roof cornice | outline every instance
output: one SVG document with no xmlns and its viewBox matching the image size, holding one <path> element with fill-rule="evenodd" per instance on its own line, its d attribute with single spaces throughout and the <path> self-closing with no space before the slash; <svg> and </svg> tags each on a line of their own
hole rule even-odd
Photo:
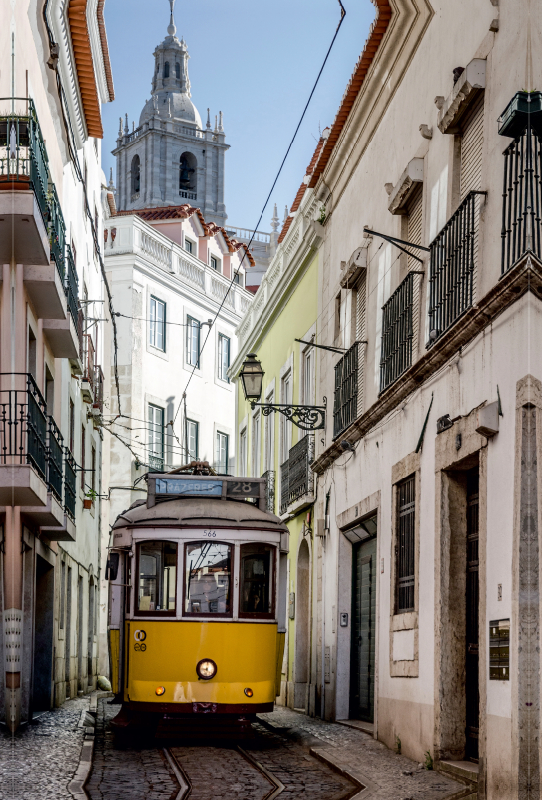
<svg viewBox="0 0 542 800">
<path fill-rule="evenodd" d="M 334 193 L 334 208 L 338 201 L 365 150 L 372 138 L 407 70 L 435 13 L 429 0 L 373 0 L 378 8 L 378 15 L 373 24 L 369 37 L 351 78 L 328 137 L 308 186 L 313 187 L 323 179 Z"/>
</svg>

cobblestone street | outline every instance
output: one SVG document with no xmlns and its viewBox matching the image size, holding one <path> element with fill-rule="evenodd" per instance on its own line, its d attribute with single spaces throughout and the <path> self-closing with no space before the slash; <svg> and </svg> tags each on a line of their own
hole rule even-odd
<svg viewBox="0 0 542 800">
<path fill-rule="evenodd" d="M 254 736 L 237 746 L 233 743 L 148 742 L 117 748 L 109 724 L 120 708 L 104 697 L 98 698 L 93 763 L 83 795 L 74 792 L 71 782 L 79 766 L 85 734 L 81 724 L 82 713 L 89 709 L 89 697 L 69 701 L 60 709 L 44 714 L 13 737 L 3 732 L 0 750 L 0 800 L 72 800 L 86 796 L 92 800 L 182 800 L 188 796 L 193 800 L 267 800 L 281 795 L 309 800 L 363 800 L 367 791 L 372 800 L 443 800 L 462 795 L 466 787 L 436 772 L 428 771 L 408 759 L 393 752 L 367 734 L 339 724 L 324 722 L 284 708 L 277 708 L 273 714 L 263 714 L 253 726 Z"/>
</svg>

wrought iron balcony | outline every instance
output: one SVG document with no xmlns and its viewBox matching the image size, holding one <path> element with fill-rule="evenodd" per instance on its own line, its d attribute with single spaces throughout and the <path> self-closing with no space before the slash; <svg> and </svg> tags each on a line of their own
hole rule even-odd
<svg viewBox="0 0 542 800">
<path fill-rule="evenodd" d="M 487 192 L 471 191 L 465 198 L 451 218 L 430 245 L 429 302 L 429 325 L 430 339 L 428 346 L 438 339 L 460 317 L 472 306 L 477 256 L 477 241 L 479 210 L 479 197 Z"/>
<path fill-rule="evenodd" d="M 45 401 L 31 374 L 3 374 L 1 378 L 13 378 L 16 383 L 23 384 L 25 388 L 0 391 L 0 464 L 5 465 L 16 465 L 31 464 L 45 481 L 46 477 L 47 463 L 47 426 Z"/>
<path fill-rule="evenodd" d="M 78 287 L 78 279 L 71 248 L 68 244 L 66 248 L 67 255 L 66 262 L 65 289 L 68 308 L 77 330 L 79 322 Z"/>
<path fill-rule="evenodd" d="M 65 279 L 65 273 L 66 227 L 55 187 L 52 183 L 49 195 L 49 233 L 51 252 L 51 256 L 55 263 L 59 275 L 64 285 Z"/>
<path fill-rule="evenodd" d="M 49 209 L 48 194 L 48 157 L 33 101 L 26 98 L 0 98 L 0 184 L 7 184 L 7 187 L 33 189 L 44 221 L 47 226 Z"/>
<path fill-rule="evenodd" d="M 48 469 L 47 474 L 47 481 L 49 488 L 54 494 L 61 504 L 62 503 L 63 489 L 63 438 L 61 433 L 52 416 L 48 416 L 48 436 L 47 465 Z"/>
<path fill-rule="evenodd" d="M 504 172 L 502 226 L 502 255 L 501 272 L 506 273 L 525 252 L 532 251 L 542 259 L 542 141 L 537 132 L 528 128 L 504 150 Z"/>
<path fill-rule="evenodd" d="M 271 513 L 275 513 L 275 470 L 269 470 L 263 473 L 262 478 L 264 478 L 266 482 L 265 488 L 266 504 L 266 509 Z"/>
<path fill-rule="evenodd" d="M 66 446 L 65 451 L 64 465 L 65 471 L 64 483 L 65 501 L 65 510 L 70 517 L 74 520 L 75 518 L 76 506 L 76 474 L 77 468 L 75 460 L 69 449 Z"/>
<path fill-rule="evenodd" d="M 288 480 L 289 474 L 289 462 L 287 461 L 280 466 L 280 513 L 281 515 L 286 513 L 288 505 L 289 493 L 289 484 Z"/>
<path fill-rule="evenodd" d="M 103 411 L 104 378 L 102 369 L 98 364 L 95 368 L 94 398 L 93 407 L 101 412 Z"/>
<path fill-rule="evenodd" d="M 94 343 L 91 334 L 83 334 L 83 354 L 82 393 L 86 402 L 94 402 L 96 383 L 96 371 Z"/>
<path fill-rule="evenodd" d="M 310 469 L 310 464 L 314 458 L 314 436 L 309 434 L 305 436 L 289 450 L 288 467 L 288 506 L 294 503 L 304 496 L 313 494 L 313 474 Z"/>
<path fill-rule="evenodd" d="M 335 438 L 351 424 L 358 416 L 359 356 L 359 345 L 357 341 L 342 357 L 335 366 L 334 414 L 333 438 Z"/>
<path fill-rule="evenodd" d="M 382 339 L 380 369 L 380 392 L 384 391 L 387 387 L 397 380 L 402 373 L 412 365 L 413 320 L 414 283 L 418 274 L 410 272 L 384 305 L 382 311 Z"/>
</svg>

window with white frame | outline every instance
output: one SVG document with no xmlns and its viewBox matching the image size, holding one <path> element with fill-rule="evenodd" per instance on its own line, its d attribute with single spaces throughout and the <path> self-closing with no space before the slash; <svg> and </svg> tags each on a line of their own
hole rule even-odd
<svg viewBox="0 0 542 800">
<path fill-rule="evenodd" d="M 240 285 L 242 288 L 244 285 L 243 276 L 240 272 L 236 272 L 233 279 L 234 283 Z"/>
<path fill-rule="evenodd" d="M 200 333 L 201 327 L 199 321 L 189 316 L 187 318 L 187 351 L 186 358 L 188 364 L 199 368 L 200 344 Z"/>
<path fill-rule="evenodd" d="M 238 476 L 243 477 L 247 475 L 247 431 L 245 427 L 240 434 L 239 457 L 239 461 Z"/>
<path fill-rule="evenodd" d="M 259 412 L 253 416 L 252 421 L 252 476 L 257 478 L 260 477 L 261 440 L 261 416 Z"/>
<path fill-rule="evenodd" d="M 230 364 L 230 347 L 231 343 L 229 338 L 222 334 L 219 334 L 218 341 L 218 377 L 222 380 L 229 382 L 228 371 Z"/>
<path fill-rule="evenodd" d="M 288 460 L 289 452 L 291 447 L 292 433 L 291 423 L 281 414 L 279 423 L 280 427 L 280 463 L 283 464 Z M 281 380 L 281 403 L 287 405 L 292 405 L 292 375 L 289 371 Z"/>
<path fill-rule="evenodd" d="M 150 314 L 149 341 L 150 345 L 165 352 L 166 344 L 166 336 L 165 332 L 166 320 L 166 303 L 151 295 L 150 304 Z"/>
<path fill-rule="evenodd" d="M 216 271 L 220 272 L 220 268 L 221 264 L 220 259 L 215 256 L 211 255 L 210 260 L 210 266 Z"/>
<path fill-rule="evenodd" d="M 215 470 L 220 474 L 227 474 L 228 470 L 229 456 L 229 435 L 218 431 L 216 435 L 216 443 Z"/>
<path fill-rule="evenodd" d="M 164 466 L 164 409 L 158 406 L 148 403 L 148 442 L 149 466 L 153 469 L 162 470 Z"/>
<path fill-rule="evenodd" d="M 188 457 L 190 461 L 198 460 L 199 456 L 198 454 L 199 448 L 199 422 L 191 420 L 187 418 L 186 421 L 186 434 Z"/>
<path fill-rule="evenodd" d="M 187 252 L 192 254 L 194 251 L 194 243 L 190 240 L 185 237 L 184 243 L 185 249 Z"/>
</svg>

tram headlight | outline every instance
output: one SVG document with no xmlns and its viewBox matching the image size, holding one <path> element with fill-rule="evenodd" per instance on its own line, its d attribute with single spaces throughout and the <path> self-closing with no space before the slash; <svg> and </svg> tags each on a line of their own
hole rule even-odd
<svg viewBox="0 0 542 800">
<path fill-rule="evenodd" d="M 196 669 L 199 678 L 203 680 L 210 680 L 216 675 L 217 671 L 217 665 L 213 660 L 209 659 L 203 659 L 198 662 Z"/>
<path fill-rule="evenodd" d="M 156 688 L 155 693 L 157 696 L 161 696 L 165 694 L 165 687 L 161 686 L 160 686 Z"/>
<path fill-rule="evenodd" d="M 253 690 L 250 688 L 245 688 L 244 691 L 245 695 L 250 698 L 253 696 Z"/>
</svg>

